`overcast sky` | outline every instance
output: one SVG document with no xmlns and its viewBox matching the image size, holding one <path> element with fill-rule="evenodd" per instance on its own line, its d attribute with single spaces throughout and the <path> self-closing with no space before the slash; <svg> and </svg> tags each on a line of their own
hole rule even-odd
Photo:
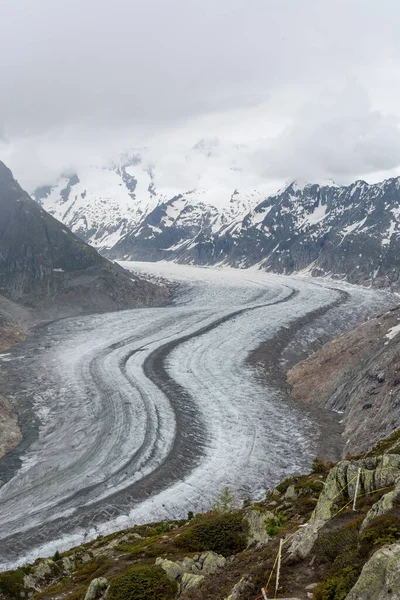
<svg viewBox="0 0 400 600">
<path fill-rule="evenodd" d="M 171 176 L 179 180 L 183 162 L 170 160 L 201 139 L 220 137 L 227 143 L 248 144 L 246 168 L 254 172 L 254 180 L 320 179 L 331 178 L 343 184 L 361 176 L 370 181 L 400 172 L 400 4 L 395 0 L 205 0 L 0 0 L 0 157 L 12 167 L 18 179 L 30 188 L 49 181 L 63 171 L 110 160 L 124 149 L 148 146 L 155 160 L 178 166 Z"/>
</svg>

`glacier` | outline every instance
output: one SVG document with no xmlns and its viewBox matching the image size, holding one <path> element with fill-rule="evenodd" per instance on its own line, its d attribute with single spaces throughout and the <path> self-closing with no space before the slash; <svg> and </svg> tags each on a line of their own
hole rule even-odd
<svg viewBox="0 0 400 600">
<path fill-rule="evenodd" d="M 307 469 L 316 455 L 320 424 L 285 396 L 276 384 L 273 372 L 266 379 L 259 377 L 258 367 L 248 361 L 249 354 L 266 340 L 271 340 L 298 324 L 290 342 L 304 351 L 322 335 L 330 337 L 371 313 L 393 304 L 392 294 L 321 279 L 276 275 L 259 271 L 194 267 L 165 263 L 121 263 L 134 272 L 172 282 L 179 287 L 173 305 L 161 308 L 142 309 L 65 319 L 37 328 L 29 339 L 8 352 L 6 365 L 19 384 L 18 397 L 29 398 L 38 424 L 37 436 L 21 454 L 20 465 L 0 490 L 0 565 L 5 569 L 135 523 L 185 517 L 188 511 L 208 510 L 214 497 L 227 485 L 239 499 L 263 497 L 265 491 L 287 475 Z"/>
</svg>

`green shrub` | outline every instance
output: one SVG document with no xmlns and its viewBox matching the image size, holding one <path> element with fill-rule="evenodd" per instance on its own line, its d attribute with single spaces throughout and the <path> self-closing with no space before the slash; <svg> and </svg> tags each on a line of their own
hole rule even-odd
<svg viewBox="0 0 400 600">
<path fill-rule="evenodd" d="M 396 516 L 388 514 L 374 518 L 360 537 L 361 547 L 360 551 L 362 555 L 367 555 L 371 550 L 375 551 L 377 546 L 380 546 L 394 543 L 400 539 L 400 519 Z"/>
<path fill-rule="evenodd" d="M 293 510 L 297 512 L 301 517 L 309 517 L 315 508 L 316 507 L 317 501 L 315 498 L 307 496 L 300 496 L 293 501 L 292 506 Z"/>
<path fill-rule="evenodd" d="M 169 523 L 162 522 L 154 528 L 154 534 L 157 535 L 158 535 L 171 532 L 172 529 L 173 531 L 173 525 L 172 525 Z"/>
<path fill-rule="evenodd" d="M 305 477 L 304 476 L 296 477 L 291 476 L 293 477 L 289 477 L 282 481 L 277 485 L 275 489 L 281 494 L 284 494 L 287 490 L 290 485 L 295 485 L 300 480 Z"/>
<path fill-rule="evenodd" d="M 76 576 L 78 582 L 89 582 L 93 579 L 101 577 L 107 572 L 111 565 L 110 559 L 105 555 L 98 555 L 92 562 L 86 563 L 80 566 L 77 571 Z"/>
<path fill-rule="evenodd" d="M 318 497 L 320 493 L 324 487 L 324 482 L 319 479 L 315 479 L 311 480 L 306 480 L 299 483 L 295 484 L 295 489 L 298 494 L 305 496 L 314 496 L 314 495 Z"/>
<path fill-rule="evenodd" d="M 236 507 L 237 503 L 229 487 L 225 487 L 221 493 L 214 499 L 213 504 L 213 511 L 221 514 L 226 513 L 232 512 Z"/>
<path fill-rule="evenodd" d="M 24 581 L 24 572 L 20 569 L 16 569 L 18 570 L 0 573 L 0 599 L 2 596 L 8 600 L 21 599 L 21 594 L 25 592 Z"/>
<path fill-rule="evenodd" d="M 176 543 L 179 547 L 191 552 L 211 550 L 225 556 L 229 556 L 237 553 L 246 548 L 246 527 L 242 516 L 238 514 L 225 513 L 217 516 L 207 517 L 192 525 L 177 538 Z"/>
<path fill-rule="evenodd" d="M 271 536 L 275 535 L 281 531 L 285 526 L 287 522 L 287 517 L 280 512 L 277 517 L 273 517 L 266 519 L 266 531 L 267 535 Z"/>
<path fill-rule="evenodd" d="M 342 572 L 328 579 L 314 590 L 314 600 L 344 600 L 358 579 L 359 573 L 358 568 L 348 567 L 340 571 Z"/>
<path fill-rule="evenodd" d="M 325 533 L 321 533 L 314 545 L 313 552 L 316 556 L 318 562 L 332 564 L 337 557 L 353 549 L 357 549 L 358 545 L 358 531 L 361 521 L 359 518 L 340 529 Z"/>
<path fill-rule="evenodd" d="M 316 457 L 313 462 L 311 472 L 315 474 L 324 474 L 327 469 L 326 465 L 325 465 L 324 461 Z"/>
<path fill-rule="evenodd" d="M 169 580 L 165 572 L 160 567 L 148 567 L 144 566 L 130 569 L 120 576 L 111 581 L 110 587 L 107 597 L 108 600 L 173 600 L 176 596 L 178 588 L 177 583 Z"/>
</svg>

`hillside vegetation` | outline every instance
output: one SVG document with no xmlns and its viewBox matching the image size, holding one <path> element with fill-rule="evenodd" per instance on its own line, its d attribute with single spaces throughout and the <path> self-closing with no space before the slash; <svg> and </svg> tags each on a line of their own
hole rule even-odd
<svg viewBox="0 0 400 600">
<path fill-rule="evenodd" d="M 138 526 L 103 537 L 68 551 L 0 575 L 0 598 L 10 600 L 28 597 L 34 600 L 111 600 L 166 600 L 178 597 L 182 600 L 256 600 L 264 586 L 273 598 L 277 573 L 276 563 L 279 541 L 283 539 L 282 564 L 277 597 L 304 600 L 312 597 L 316 600 L 351 600 L 396 599 L 400 593 L 400 583 L 397 574 L 400 561 L 400 431 L 362 457 L 354 457 L 331 466 L 315 459 L 311 474 L 290 477 L 268 492 L 263 501 L 256 504 L 247 501 L 238 509 L 228 489 L 224 490 L 208 513 L 190 515 L 182 521 L 170 521 Z M 353 503 L 359 469 L 360 477 L 355 511 Z"/>
</svg>

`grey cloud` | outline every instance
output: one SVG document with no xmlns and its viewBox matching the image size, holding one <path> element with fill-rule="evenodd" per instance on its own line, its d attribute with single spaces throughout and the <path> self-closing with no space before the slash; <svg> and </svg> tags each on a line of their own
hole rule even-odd
<svg viewBox="0 0 400 600">
<path fill-rule="evenodd" d="M 345 141 L 337 138 L 340 127 L 356 134 L 366 128 L 370 134 L 354 153 L 364 156 L 360 166 L 376 163 L 378 158 L 371 145 L 383 144 L 386 135 L 394 162 L 398 161 L 396 134 L 389 135 L 390 123 L 396 129 L 395 121 L 382 112 L 380 120 L 362 111 L 359 116 L 352 106 L 361 95 L 352 91 L 347 98 L 351 111 L 333 106 L 329 116 L 298 111 L 299 104 L 311 105 L 316 84 L 325 91 L 359 76 L 373 89 L 381 65 L 397 67 L 400 51 L 399 29 L 400 9 L 396 0 L 379 4 L 373 0 L 176 0 L 3 0 L 0 5 L 0 21 L 3 25 L 0 40 L 0 130 L 9 142 L 7 152 L 12 162 L 24 171 L 37 169 L 46 177 L 62 165 L 66 168 L 93 155 L 93 159 L 106 158 L 114 148 L 141 143 L 148 136 L 175 134 L 181 129 L 189 130 L 193 122 L 213 114 L 213 130 L 201 132 L 201 137 L 219 135 L 218 114 L 223 118 L 235 111 L 231 127 L 233 134 L 238 123 L 237 111 L 242 111 L 241 128 L 253 109 L 263 104 L 271 107 L 266 121 L 294 120 L 293 126 L 274 145 L 276 157 L 269 167 L 275 173 L 288 172 L 296 163 L 291 143 L 298 147 L 303 155 L 304 168 L 311 174 L 323 168 L 314 147 L 322 135 L 331 136 L 331 146 Z M 333 151 L 325 162 L 326 169 L 342 169 Z M 398 85 L 389 91 L 394 96 L 400 94 Z M 28 149 L 37 151 L 26 157 Z"/>
<path fill-rule="evenodd" d="M 346 183 L 357 177 L 380 171 L 388 171 L 400 165 L 400 138 L 399 117 L 372 109 L 369 103 L 367 91 L 355 81 L 349 83 L 341 89 L 329 92 L 328 98 L 320 89 L 316 88 L 312 97 L 295 116 L 294 122 L 268 146 L 254 154 L 254 160 L 265 177 L 279 177 L 286 179 L 298 177 L 310 181 L 317 179 L 335 179 L 337 183 Z"/>
</svg>

